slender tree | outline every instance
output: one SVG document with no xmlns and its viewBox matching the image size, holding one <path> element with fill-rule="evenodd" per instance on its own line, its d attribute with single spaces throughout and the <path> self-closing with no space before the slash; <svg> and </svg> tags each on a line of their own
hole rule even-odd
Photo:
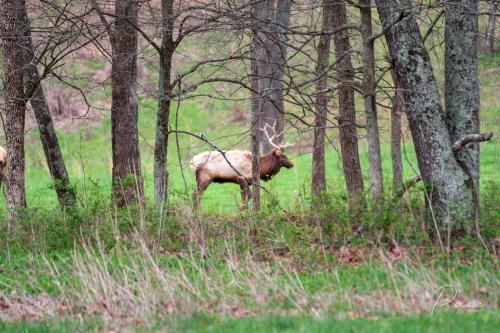
<svg viewBox="0 0 500 333">
<path fill-rule="evenodd" d="M 63 158 L 47 101 L 42 87 L 41 80 L 37 67 L 37 61 L 34 50 L 29 19 L 26 10 L 22 14 L 22 23 L 24 27 L 24 36 L 22 49 L 24 52 L 23 56 L 25 73 L 25 88 L 26 100 L 29 100 L 34 112 L 38 127 L 41 141 L 49 170 L 53 180 L 55 189 L 61 208 L 76 205 L 76 198 L 74 190 L 71 186 L 65 163 Z"/>
<path fill-rule="evenodd" d="M 486 34 L 486 43 L 487 43 L 486 47 L 488 52 L 490 53 L 494 53 L 495 49 L 494 50 L 495 38 L 496 22 L 497 18 L 498 2 L 498 0 L 489 0 L 491 1 L 489 7 L 489 13 L 487 29 Z"/>
<path fill-rule="evenodd" d="M 162 10 L 161 29 L 161 44 L 159 52 L 160 56 L 159 98 L 157 117 L 154 162 L 154 189 L 155 203 L 157 208 L 162 214 L 167 201 L 168 191 L 168 176 L 167 163 L 168 141 L 168 123 L 170 112 L 172 89 L 171 73 L 172 67 L 172 58 L 177 44 L 173 38 L 174 13 L 173 12 L 173 0 L 162 0 L 161 5 Z"/>
<path fill-rule="evenodd" d="M 403 112 L 404 103 L 402 97 L 401 91 L 399 90 L 394 70 L 391 71 L 395 88 L 392 102 L 391 113 L 391 156 L 392 166 L 393 188 L 393 192 L 397 194 L 403 184 L 403 168 L 401 156 L 401 141 L 402 137 L 401 120 L 401 116 Z"/>
<path fill-rule="evenodd" d="M 18 216 L 17 209 L 26 206 L 25 185 L 25 167 L 24 134 L 26 104 L 25 102 L 23 72 L 24 74 L 23 49 L 21 43 L 27 27 L 23 23 L 23 15 L 26 11 L 26 5 L 24 0 L 1 0 L 0 5 L 0 31 L 2 42 L 4 76 L 3 80 L 5 105 L 6 111 L 5 128 L 7 148 L 7 177 L 6 181 L 7 193 L 8 217 L 10 226 Z"/>
<path fill-rule="evenodd" d="M 262 138 L 261 128 L 274 119 L 274 110 L 269 96 L 266 96 L 266 86 L 269 90 L 271 86 L 270 77 L 272 73 L 272 67 L 269 61 L 269 54 L 266 50 L 269 46 L 268 36 L 261 31 L 261 20 L 268 19 L 272 12 L 272 1 L 255 2 L 252 7 L 252 15 L 256 19 L 252 30 L 252 34 L 250 43 L 251 53 L 251 85 L 252 91 L 251 110 L 252 114 L 251 121 L 252 174 L 254 175 L 252 190 L 252 207 L 254 211 L 260 211 L 260 150 L 269 150 L 272 148 L 264 148 L 271 144 Z M 266 121 L 262 120 L 266 115 Z"/>
<path fill-rule="evenodd" d="M 260 99 L 259 104 L 260 112 L 259 123 L 259 127 L 263 129 L 266 124 L 275 124 L 277 132 L 281 132 L 280 125 L 277 118 L 278 111 L 276 107 L 277 99 L 276 88 L 278 84 L 276 80 L 279 73 L 275 61 L 278 57 L 279 47 L 275 44 L 278 42 L 275 28 L 273 24 L 275 16 L 274 4 L 272 0 L 264 0 L 256 3 L 254 13 L 255 21 L 253 42 L 256 46 L 255 49 L 257 76 L 257 93 Z M 273 149 L 272 145 L 265 136 L 260 136 L 261 143 L 260 146 L 264 155 Z"/>
<path fill-rule="evenodd" d="M 271 45 L 272 51 L 271 56 L 274 67 L 273 72 L 272 88 L 273 104 L 275 115 L 277 138 L 278 142 L 284 142 L 284 114 L 285 110 L 284 101 L 284 91 L 285 73 L 287 61 L 288 34 L 287 29 L 290 23 L 292 0 L 277 0 L 276 3 L 275 17 L 276 25 L 275 34 L 272 38 L 276 40 Z M 265 148 L 268 152 L 269 147 Z M 267 140 L 264 136 L 262 139 Z M 265 144 L 268 145 L 267 141 Z"/>
<path fill-rule="evenodd" d="M 361 32 L 363 44 L 363 79 L 364 101 L 369 162 L 370 166 L 370 178 L 371 182 L 370 189 L 371 194 L 374 199 L 378 198 L 383 192 L 383 180 L 379 133 L 376 106 L 375 83 L 374 41 L 372 34 L 371 0 L 359 0 L 361 19 Z"/>
<path fill-rule="evenodd" d="M 345 178 L 346 187 L 349 197 L 353 198 L 359 195 L 363 190 L 363 180 L 359 158 L 354 96 L 354 77 L 355 75 L 351 60 L 351 55 L 352 49 L 350 45 L 348 31 L 344 29 L 333 35 L 334 45 L 336 57 L 336 62 L 335 69 L 337 73 L 336 77 L 340 84 L 339 93 L 339 138 L 341 149 L 342 161 Z M 336 29 L 347 25 L 347 17 L 345 0 L 335 0 L 334 5 L 333 28 Z"/>
<path fill-rule="evenodd" d="M 320 39 L 317 47 L 316 82 L 315 120 L 314 127 L 314 138 L 312 164 L 312 172 L 311 176 L 312 182 L 312 190 L 313 204 L 317 201 L 319 197 L 326 188 L 325 169 L 325 132 L 327 123 L 328 109 L 328 95 L 327 88 L 329 61 L 331 38 L 331 32 L 333 25 L 333 0 L 323 0 L 322 6 L 323 8 L 323 14 Z"/>
<path fill-rule="evenodd" d="M 112 103 L 111 112 L 113 169 L 112 173 L 113 189 L 113 198 L 116 205 L 120 207 L 125 205 L 143 202 L 143 181 L 141 171 L 141 164 L 138 140 L 138 102 L 136 90 L 137 80 L 137 30 L 133 27 L 138 25 L 139 2 L 135 0 L 124 0 L 115 2 L 115 16 L 113 29 L 110 33 L 110 37 L 112 49 Z"/>
</svg>

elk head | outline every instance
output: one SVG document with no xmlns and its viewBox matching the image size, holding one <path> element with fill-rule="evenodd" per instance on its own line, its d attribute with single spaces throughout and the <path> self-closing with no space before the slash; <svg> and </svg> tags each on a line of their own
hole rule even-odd
<svg viewBox="0 0 500 333">
<path fill-rule="evenodd" d="M 294 144 L 285 143 L 284 141 L 280 143 L 275 143 L 276 138 L 281 136 L 281 132 L 279 136 L 276 132 L 275 128 L 276 122 L 272 126 L 266 123 L 263 129 L 262 127 L 261 130 L 267 138 L 272 146 L 276 149 L 269 155 L 273 155 L 276 160 L 279 167 L 284 167 L 288 169 L 292 168 L 293 164 L 284 153 L 284 149 L 289 146 L 291 146 Z M 270 135 L 269 131 L 273 132 Z"/>
</svg>

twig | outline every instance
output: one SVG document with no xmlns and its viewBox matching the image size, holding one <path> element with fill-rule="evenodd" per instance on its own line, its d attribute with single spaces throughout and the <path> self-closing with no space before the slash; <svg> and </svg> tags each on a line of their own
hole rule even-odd
<svg viewBox="0 0 500 333">
<path fill-rule="evenodd" d="M 443 16 L 445 12 L 443 9 L 435 18 L 432 22 L 430 26 L 425 34 L 422 39 L 422 42 L 425 43 L 425 42 L 430 35 L 434 29 L 434 28 L 442 16 Z"/>
</svg>

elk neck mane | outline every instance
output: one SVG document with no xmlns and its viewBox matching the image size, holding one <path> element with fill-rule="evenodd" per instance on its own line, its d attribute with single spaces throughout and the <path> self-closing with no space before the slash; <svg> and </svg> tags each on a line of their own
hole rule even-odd
<svg viewBox="0 0 500 333">
<path fill-rule="evenodd" d="M 274 154 L 274 151 L 271 151 L 271 152 L 264 156 L 260 157 L 260 179 L 264 180 L 265 181 L 269 180 L 275 175 L 279 172 L 280 168 L 279 161 L 279 157 Z"/>
</svg>

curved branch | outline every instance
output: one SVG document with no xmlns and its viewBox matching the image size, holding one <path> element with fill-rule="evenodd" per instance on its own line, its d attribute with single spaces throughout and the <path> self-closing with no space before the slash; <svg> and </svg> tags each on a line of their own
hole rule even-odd
<svg viewBox="0 0 500 333">
<path fill-rule="evenodd" d="M 479 143 L 485 141 L 490 141 L 493 135 L 493 132 L 487 132 L 489 133 L 477 134 L 470 134 L 457 141 L 453 144 L 452 149 L 454 151 L 458 151 L 462 149 L 466 145 L 470 143 Z"/>
</svg>

